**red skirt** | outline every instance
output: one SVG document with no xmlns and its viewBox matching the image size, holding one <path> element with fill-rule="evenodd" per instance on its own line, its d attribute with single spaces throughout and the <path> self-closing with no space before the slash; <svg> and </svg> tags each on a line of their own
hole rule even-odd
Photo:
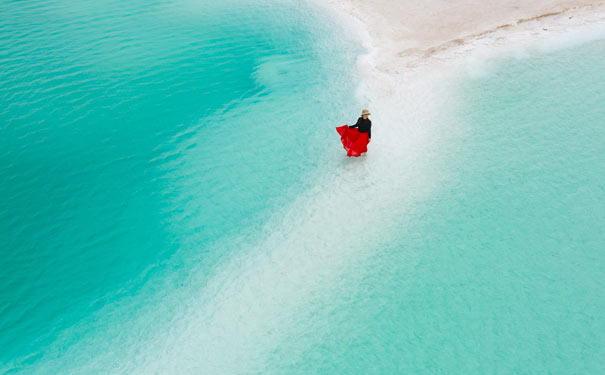
<svg viewBox="0 0 605 375">
<path fill-rule="evenodd" d="M 367 152 L 367 146 L 369 142 L 368 133 L 363 133 L 359 132 L 357 128 L 349 128 L 348 125 L 344 125 L 336 128 L 337 132 L 341 135 L 341 140 L 344 148 L 347 152 L 347 156 L 353 156 L 357 157 L 362 155 L 360 154 Z"/>
</svg>

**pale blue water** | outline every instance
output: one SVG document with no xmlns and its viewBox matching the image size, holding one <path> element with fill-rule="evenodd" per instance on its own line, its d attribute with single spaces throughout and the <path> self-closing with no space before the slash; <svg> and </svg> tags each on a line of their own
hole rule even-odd
<svg viewBox="0 0 605 375">
<path fill-rule="evenodd" d="M 225 258 L 240 262 L 246 271 L 247 251 L 274 229 L 263 225 L 315 185 L 318 176 L 363 160 L 345 160 L 333 128 L 360 110 L 354 99 L 354 57 L 361 52 L 321 11 L 297 1 L 269 2 L 247 1 L 83 2 L 49 1 L 0 3 L 0 343 L 0 373 L 13 374 L 179 373 L 347 374 L 442 373 L 485 374 L 603 373 L 605 294 L 605 162 L 605 42 L 598 41 L 555 52 L 536 52 L 524 59 L 501 59 L 485 77 L 461 81 L 452 115 L 441 126 L 453 139 L 431 159 L 449 169 L 443 183 L 390 227 L 389 235 L 366 251 L 375 255 L 339 275 L 338 285 L 322 284 L 326 293 L 281 295 L 280 280 L 259 289 L 237 291 L 239 299 L 215 301 L 233 309 L 218 310 L 205 322 L 195 315 L 197 294 L 220 294 L 206 277 L 217 279 L 227 291 L 239 276 L 217 271 Z M 265 333 L 246 326 L 275 315 L 289 322 L 275 321 Z M 243 347 L 256 355 L 221 363 Z M 304 259 L 303 270 L 321 267 L 325 259 Z M 279 305 L 305 307 L 277 314 L 273 310 Z M 269 306 L 236 305 L 256 300 L 273 302 Z M 341 225 L 358 225 L 360 217 Z"/>
<path fill-rule="evenodd" d="M 605 99 L 605 39 L 557 51 L 533 51 L 524 58 L 508 58 L 492 61 L 481 78 L 462 78 L 452 100 L 456 104 L 440 126 L 452 143 L 440 147 L 433 162 L 445 165 L 447 175 L 436 189 L 395 222 L 393 235 L 374 247 L 375 256 L 353 271 L 343 283 L 352 286 L 338 293 L 339 298 L 317 320 L 330 329 L 321 342 L 300 350 L 303 354 L 295 364 L 275 359 L 274 365 L 288 368 L 281 373 L 433 374 L 605 374 L 605 318 Z M 423 173 L 432 174 L 436 168 L 430 167 Z"/>
</svg>

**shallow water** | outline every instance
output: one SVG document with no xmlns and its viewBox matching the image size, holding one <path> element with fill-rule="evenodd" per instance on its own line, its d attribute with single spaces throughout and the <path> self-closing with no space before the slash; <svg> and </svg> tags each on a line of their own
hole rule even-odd
<svg viewBox="0 0 605 375">
<path fill-rule="evenodd" d="M 228 2 L 91 3 L 0 3 L 0 93 L 3 106 L 0 115 L 0 237 L 5 245 L 0 258 L 0 371 L 6 373 L 116 374 L 451 373 L 602 373 L 603 294 L 605 237 L 604 164 L 605 43 L 598 41 L 555 52 L 531 52 L 524 58 L 494 59 L 481 74 L 460 80 L 444 113 L 432 118 L 419 118 L 426 107 L 408 108 L 400 98 L 383 98 L 406 108 L 408 116 L 393 133 L 410 132 L 399 140 L 381 138 L 380 110 L 374 115 L 376 130 L 368 158 L 346 159 L 334 128 L 360 109 L 354 98 L 354 58 L 360 51 L 323 12 L 296 1 L 258 3 L 241 0 Z M 428 100 L 445 91 L 413 93 Z"/>
<path fill-rule="evenodd" d="M 374 254 L 361 258 L 339 282 L 312 320 L 322 328 L 322 341 L 309 340 L 308 346 L 291 343 L 272 363 L 273 369 L 285 366 L 281 373 L 431 374 L 435 373 L 480 374 L 603 373 L 603 333 L 605 325 L 601 312 L 605 309 L 605 195 L 605 40 L 556 51 L 528 50 L 523 58 L 507 57 L 486 62 L 481 74 L 460 78 L 449 113 L 443 117 L 433 136 L 449 140 L 437 147 L 432 163 L 444 166 L 438 186 L 398 216 L 382 222 L 390 231 L 366 250 Z M 289 362 L 288 351 L 298 352 L 297 362 Z M 423 173 L 432 174 L 436 168 L 427 168 Z M 410 192 L 402 189 L 401 197 Z"/>
</svg>

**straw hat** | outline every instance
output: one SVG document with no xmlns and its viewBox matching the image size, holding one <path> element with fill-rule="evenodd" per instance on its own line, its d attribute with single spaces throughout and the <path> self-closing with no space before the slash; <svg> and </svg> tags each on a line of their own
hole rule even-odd
<svg viewBox="0 0 605 375">
<path fill-rule="evenodd" d="M 361 115 L 361 116 L 366 115 L 371 115 L 371 114 L 368 109 L 363 109 Z"/>
</svg>

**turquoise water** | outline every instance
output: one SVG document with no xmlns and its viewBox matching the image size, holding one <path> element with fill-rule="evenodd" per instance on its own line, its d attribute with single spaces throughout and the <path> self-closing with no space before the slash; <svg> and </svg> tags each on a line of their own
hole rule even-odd
<svg viewBox="0 0 605 375">
<path fill-rule="evenodd" d="M 438 188 L 394 220 L 390 236 L 372 246 L 375 255 L 356 265 L 342 282 L 343 286 L 316 318 L 326 328 L 321 342 L 313 342 L 304 348 L 294 344 L 287 348 L 300 354 L 295 363 L 274 359 L 273 365 L 288 368 L 280 373 L 434 374 L 605 374 L 603 337 L 605 300 L 605 107 L 605 41 L 601 40 L 558 51 L 530 51 L 525 58 L 505 58 L 489 62 L 487 71 L 478 78 L 460 79 L 454 106 L 437 129 L 452 143 L 440 145 L 433 163 L 445 165 L 447 171 Z M 423 173 L 432 174 L 437 168 L 427 168 Z"/>
<path fill-rule="evenodd" d="M 72 2 L 63 0 L 23 2 L 1 0 L 0 5 L 0 236 L 0 373 L 43 371 L 53 357 L 107 326 L 125 329 L 118 321 L 134 313 L 141 302 L 150 303 L 182 285 L 194 266 L 202 274 L 230 250 L 218 244 L 225 238 L 245 238 L 262 226 L 268 217 L 306 187 L 324 153 L 333 124 L 352 109 L 348 99 L 354 88 L 351 76 L 358 47 L 339 33 L 325 14 L 298 1 L 265 2 L 241 0 L 225 2 L 197 1 Z M 337 52 L 326 41 L 341 40 Z M 89 355 L 104 348 L 87 348 Z"/>
<path fill-rule="evenodd" d="M 37 374 L 335 374 L 453 373 L 482 374 L 602 373 L 604 321 L 605 175 L 605 41 L 597 41 L 558 51 L 530 53 L 527 57 L 495 60 L 481 77 L 460 79 L 453 104 L 433 127 L 436 146 L 417 159 L 420 174 L 437 175 L 438 184 L 411 203 L 406 199 L 423 185 L 413 180 L 393 198 L 374 193 L 363 209 L 407 201 L 386 211 L 353 217 L 356 189 L 383 192 L 366 176 L 399 179 L 381 168 L 378 149 L 364 159 L 346 159 L 333 127 L 356 115 L 354 59 L 362 50 L 342 33 L 323 12 L 298 1 L 183 1 L 110 3 L 51 1 L 25 3 L 0 1 L 0 254 L 0 373 Z M 371 147 L 380 145 L 380 126 Z M 337 185 L 325 183 L 326 176 L 334 176 Z M 349 237 L 359 225 L 367 230 Z"/>
<path fill-rule="evenodd" d="M 605 199 L 605 41 L 601 40 L 557 51 L 528 50 L 525 58 L 508 57 L 488 62 L 479 78 L 462 77 L 434 137 L 440 141 L 429 157 L 432 165 L 421 171 L 425 174 L 441 173 L 438 187 L 388 220 L 378 219 L 381 225 L 388 226 L 389 235 L 370 244 L 359 261 L 353 260 L 341 280 L 331 286 L 307 323 L 321 339 L 307 339 L 303 334 L 277 349 L 265 373 L 336 374 L 605 374 L 603 335 L 605 328 Z"/>
</svg>

